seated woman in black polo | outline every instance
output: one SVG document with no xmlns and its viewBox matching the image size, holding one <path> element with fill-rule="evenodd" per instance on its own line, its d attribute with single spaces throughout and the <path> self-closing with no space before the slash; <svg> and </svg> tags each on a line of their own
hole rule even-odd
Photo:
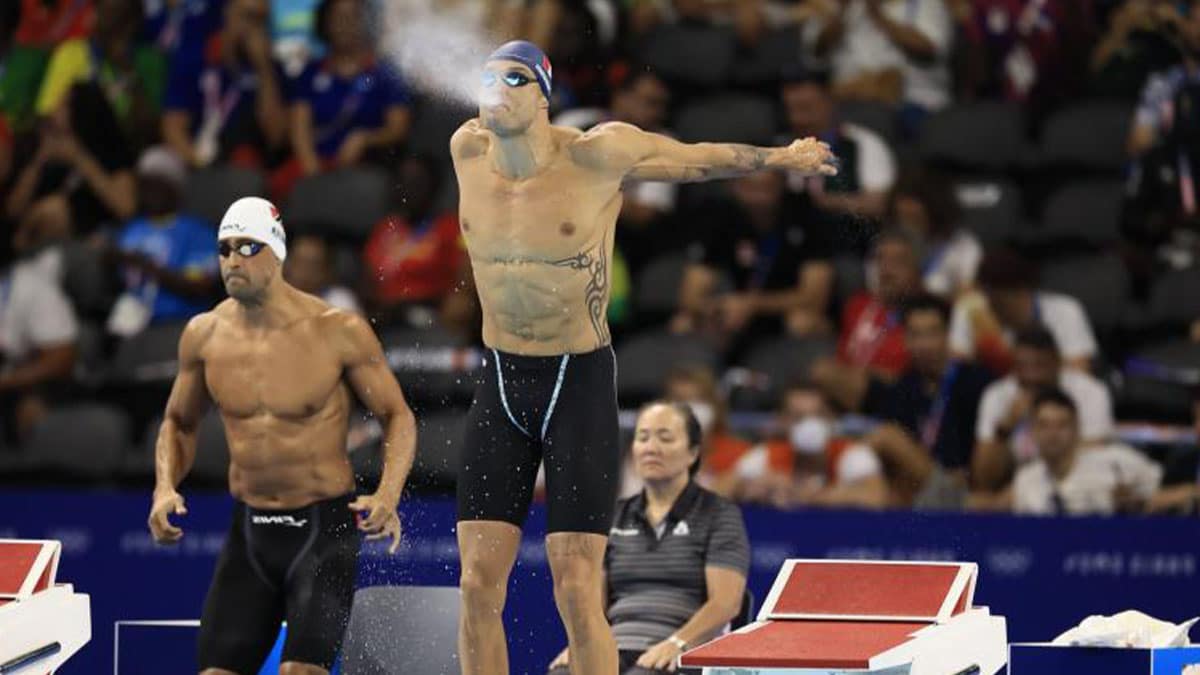
<svg viewBox="0 0 1200 675">
<path fill-rule="evenodd" d="M 739 508 L 692 481 L 700 463 L 701 427 L 687 404 L 661 403 L 648 404 L 639 414 L 633 446 L 634 466 L 646 489 L 618 503 L 605 559 L 607 612 L 619 650 L 621 675 L 645 675 L 673 671 L 676 658 L 685 650 L 713 638 L 733 619 L 741 607 L 750 559 L 749 544 Z M 550 664 L 550 675 L 567 675 L 570 655 L 566 649 Z"/>
</svg>

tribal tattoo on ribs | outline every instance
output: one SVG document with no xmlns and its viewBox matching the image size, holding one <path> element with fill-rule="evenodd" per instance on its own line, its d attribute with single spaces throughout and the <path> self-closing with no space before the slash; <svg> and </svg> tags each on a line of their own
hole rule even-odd
<svg viewBox="0 0 1200 675">
<path fill-rule="evenodd" d="M 608 286 L 608 265 L 606 253 L 603 242 L 592 251 L 584 251 L 572 257 L 550 262 L 554 266 L 587 272 L 590 276 L 585 292 L 585 300 L 591 322 L 598 341 L 598 347 L 609 343 L 610 335 L 605 317 Z"/>
</svg>

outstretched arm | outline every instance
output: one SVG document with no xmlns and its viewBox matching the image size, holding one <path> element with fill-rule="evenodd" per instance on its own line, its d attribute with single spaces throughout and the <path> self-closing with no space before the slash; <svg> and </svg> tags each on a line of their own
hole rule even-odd
<svg viewBox="0 0 1200 675">
<path fill-rule="evenodd" d="M 632 179 L 674 182 L 696 182 L 735 177 L 766 169 L 782 169 L 829 175 L 837 174 L 837 161 L 827 145 L 813 138 L 798 140 L 786 147 L 764 147 L 727 143 L 684 143 L 663 135 L 647 132 L 628 124 L 614 122 L 601 125 L 582 135 L 571 147 L 577 161 L 597 169 L 615 172 Z"/>
</svg>

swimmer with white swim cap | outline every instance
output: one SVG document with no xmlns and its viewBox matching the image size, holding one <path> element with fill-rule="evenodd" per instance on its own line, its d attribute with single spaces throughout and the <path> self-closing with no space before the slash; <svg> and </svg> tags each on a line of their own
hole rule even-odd
<svg viewBox="0 0 1200 675">
<path fill-rule="evenodd" d="M 393 553 L 399 544 L 400 526 L 396 508 L 415 452 L 415 422 L 370 325 L 358 315 L 338 310 L 292 287 L 281 276 L 281 265 L 287 254 L 285 232 L 277 209 L 266 200 L 249 196 L 232 203 L 217 230 L 221 275 L 230 298 L 189 322 L 179 343 L 179 367 L 156 444 L 156 482 L 149 526 L 158 543 L 176 543 L 184 534 L 168 517 L 187 514 L 177 488 L 195 460 L 197 429 L 210 401 L 215 403 L 223 421 L 230 456 L 229 489 L 235 499 L 234 517 L 205 602 L 198 642 L 198 664 L 203 675 L 255 675 L 273 646 L 283 620 L 289 624 L 280 673 L 288 675 L 323 675 L 331 670 L 349 618 L 362 530 L 369 539 L 390 538 Z M 376 493 L 354 497 L 355 484 L 346 446 L 352 391 L 385 426 L 385 469 Z"/>
<path fill-rule="evenodd" d="M 555 583 L 555 596 L 568 634 L 570 670 L 575 675 L 614 675 L 617 671 L 617 649 L 604 615 L 602 564 L 617 490 L 619 449 L 614 357 L 606 318 L 615 227 L 624 180 L 691 182 L 733 177 L 767 169 L 835 175 L 838 163 L 827 145 L 811 137 L 777 148 L 720 143 L 687 144 L 622 123 L 604 123 L 586 132 L 549 124 L 552 64 L 537 46 L 520 40 L 503 45 L 487 59 L 483 70 L 479 117 L 466 122 L 450 140 L 460 191 L 460 220 L 483 310 L 483 338 L 488 349 L 483 378 L 465 422 L 462 462 L 458 480 L 459 537 L 463 598 L 459 650 L 464 674 L 503 675 L 509 671 L 501 615 L 509 571 L 513 566 L 540 462 L 545 461 L 548 513 L 547 551 Z"/>
</svg>

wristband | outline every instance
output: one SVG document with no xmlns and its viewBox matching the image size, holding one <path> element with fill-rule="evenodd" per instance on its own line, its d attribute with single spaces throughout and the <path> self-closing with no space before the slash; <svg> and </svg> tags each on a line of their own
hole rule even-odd
<svg viewBox="0 0 1200 675">
<path fill-rule="evenodd" d="M 670 635 L 666 640 L 681 651 L 687 649 L 687 642 L 675 635 Z"/>
</svg>

